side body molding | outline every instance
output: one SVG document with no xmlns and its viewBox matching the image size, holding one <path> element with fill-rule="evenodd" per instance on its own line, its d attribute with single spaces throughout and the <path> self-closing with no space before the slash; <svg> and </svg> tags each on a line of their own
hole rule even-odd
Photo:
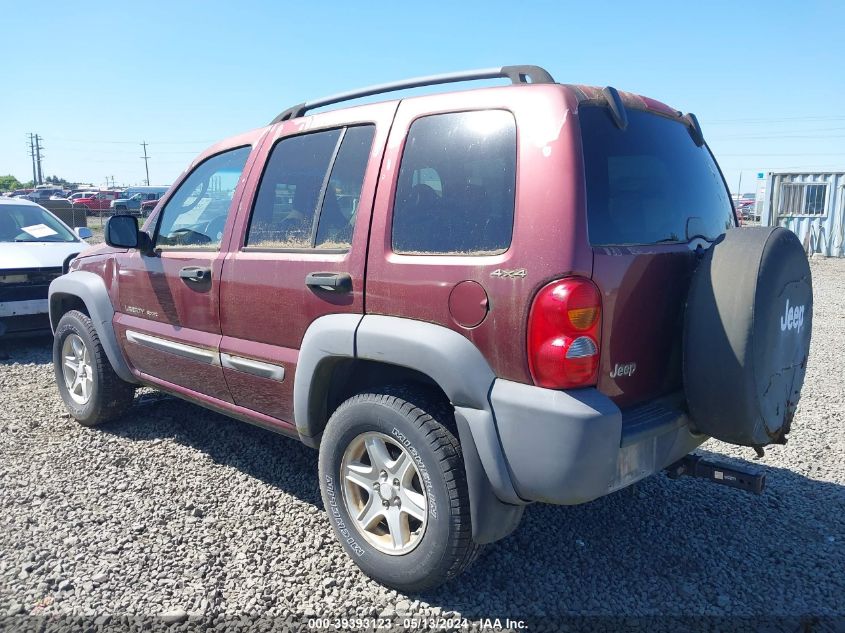
<svg viewBox="0 0 845 633">
<path fill-rule="evenodd" d="M 129 368 L 116 338 L 112 322 L 114 315 L 114 309 L 106 287 L 101 277 L 93 273 L 85 271 L 74 271 L 59 277 L 51 282 L 49 289 L 49 306 L 51 327 L 54 333 L 62 315 L 60 309 L 63 296 L 76 297 L 84 303 L 106 354 L 115 372 L 122 380 L 132 383 L 138 382 Z"/>
</svg>

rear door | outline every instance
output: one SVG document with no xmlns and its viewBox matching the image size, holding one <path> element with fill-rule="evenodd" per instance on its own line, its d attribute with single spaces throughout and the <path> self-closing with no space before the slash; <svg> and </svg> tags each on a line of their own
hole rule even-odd
<svg viewBox="0 0 845 633">
<path fill-rule="evenodd" d="M 131 364 L 139 372 L 172 386 L 231 402 L 231 398 L 221 369 L 218 351 L 221 335 L 219 312 L 220 276 L 225 253 L 221 251 L 223 237 L 234 218 L 232 211 L 243 188 L 242 174 L 248 171 L 251 146 L 245 145 L 217 153 L 197 165 L 180 184 L 158 215 L 153 228 L 154 254 L 146 254 L 135 250 L 115 256 L 118 299 L 114 326 Z"/>
<path fill-rule="evenodd" d="M 224 374 L 236 405 L 288 422 L 293 420 L 292 391 L 299 349 L 306 329 L 316 318 L 333 313 L 364 313 L 364 281 L 369 225 L 381 159 L 397 103 L 391 102 L 310 116 L 280 123 L 264 146 L 259 161 L 264 167 L 250 179 L 222 274 L 220 311 L 223 337 L 220 346 Z M 316 274 L 341 281 L 334 291 L 307 283 L 307 276 Z"/>
<path fill-rule="evenodd" d="M 735 224 L 731 201 L 722 176 L 706 145 L 697 147 L 683 122 L 641 110 L 628 110 L 628 128 L 619 130 L 607 109 L 597 105 L 580 106 L 578 115 L 582 133 L 587 195 L 588 234 L 594 253 L 593 278 L 603 297 L 603 320 L 599 390 L 613 398 L 620 407 L 630 406 L 682 388 L 681 361 L 684 308 L 691 276 L 702 249 Z"/>
</svg>

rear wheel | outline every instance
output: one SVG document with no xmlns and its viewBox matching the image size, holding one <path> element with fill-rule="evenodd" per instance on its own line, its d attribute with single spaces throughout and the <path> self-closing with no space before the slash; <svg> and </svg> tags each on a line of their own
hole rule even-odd
<svg viewBox="0 0 845 633">
<path fill-rule="evenodd" d="M 100 424 L 123 414 L 132 404 L 135 387 L 119 378 L 109 363 L 90 318 L 81 312 L 74 310 L 63 315 L 56 329 L 53 347 L 54 370 L 60 394 L 70 414 L 83 426 L 92 426 Z"/>
<path fill-rule="evenodd" d="M 321 442 L 319 465 L 322 497 L 334 531 L 349 555 L 364 572 L 378 581 L 403 591 L 418 591 L 432 588 L 459 574 L 473 561 L 480 547 L 472 541 L 467 486 L 459 442 L 448 428 L 453 425 L 453 414 L 446 404 L 420 390 L 399 386 L 357 395 L 343 403 L 329 420 Z"/>
</svg>

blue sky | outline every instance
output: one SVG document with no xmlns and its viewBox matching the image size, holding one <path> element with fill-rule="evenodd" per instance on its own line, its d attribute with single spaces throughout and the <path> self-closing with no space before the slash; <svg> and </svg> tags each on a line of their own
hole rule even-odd
<svg viewBox="0 0 845 633">
<path fill-rule="evenodd" d="M 151 184 L 169 184 L 200 149 L 225 136 L 266 124 L 281 110 L 300 101 L 369 84 L 441 72 L 522 63 L 542 65 L 560 82 L 609 85 L 654 97 L 684 111 L 694 111 L 733 191 L 742 171 L 743 191 L 753 191 L 756 172 L 777 169 L 845 169 L 845 36 L 845 3 L 837 2 L 517 2 L 257 2 L 174 1 L 116 2 L 41 2 L 38 12 L 21 0 L 5 5 L 0 30 L 0 54 L 7 63 L 0 112 L 0 174 L 12 173 L 21 180 L 32 178 L 27 133 L 35 132 L 43 136 L 45 173 L 98 184 L 113 175 L 119 184 L 139 184 L 144 178 L 140 141 L 149 142 Z"/>
</svg>

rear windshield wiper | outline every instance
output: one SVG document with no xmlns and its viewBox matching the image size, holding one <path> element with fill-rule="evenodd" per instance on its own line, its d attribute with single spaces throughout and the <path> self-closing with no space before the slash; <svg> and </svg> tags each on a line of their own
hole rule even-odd
<svg viewBox="0 0 845 633">
<path fill-rule="evenodd" d="M 701 218 L 697 216 L 691 216 L 687 218 L 685 228 L 685 237 L 688 243 L 689 242 L 695 239 L 702 239 L 712 243 L 716 238 L 702 232 L 700 226 L 704 224 Z M 698 227 L 691 225 L 698 224 Z"/>
</svg>

